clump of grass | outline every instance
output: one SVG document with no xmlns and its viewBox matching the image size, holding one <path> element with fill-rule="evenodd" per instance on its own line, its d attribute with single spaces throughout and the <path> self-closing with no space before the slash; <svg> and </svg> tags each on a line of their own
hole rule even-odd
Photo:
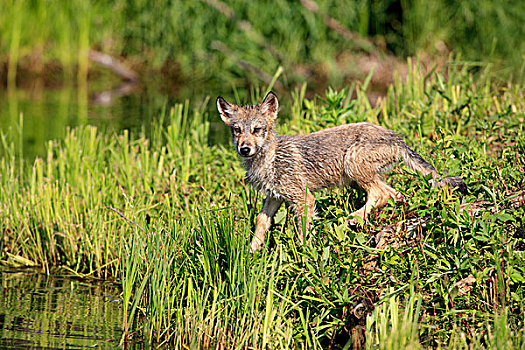
<svg viewBox="0 0 525 350">
<path fill-rule="evenodd" d="M 422 302 L 422 298 L 415 295 L 412 289 L 409 297 L 405 304 L 405 308 L 401 312 L 399 299 L 393 292 L 391 297 L 376 308 L 372 314 L 367 319 L 367 348 L 372 349 L 418 349 L 423 347 L 419 343 L 419 315 Z"/>
<path fill-rule="evenodd" d="M 317 233 L 303 245 L 298 243 L 295 228 L 287 222 L 286 207 L 278 213 L 266 248 L 261 255 L 251 255 L 248 250 L 256 214 L 263 198 L 243 182 L 243 170 L 230 146 L 208 145 L 210 117 L 205 106 L 190 110 L 188 102 L 166 110 L 151 127 L 151 134 L 107 133 L 90 126 L 69 129 L 64 140 L 49 142 L 46 157 L 29 163 L 18 157 L 13 142 L 17 135 L 3 135 L 0 165 L 0 221 L 3 264 L 39 264 L 44 270 L 56 264 L 79 275 L 121 279 L 123 310 L 123 341 L 138 338 L 179 348 L 237 347 L 268 348 L 347 348 L 353 344 L 374 348 L 383 343 L 420 347 L 463 347 L 471 341 L 482 347 L 499 344 L 510 334 L 516 335 L 515 347 L 523 346 L 524 283 L 525 279 L 523 182 L 525 142 L 523 128 L 525 101 L 521 85 L 496 86 L 487 79 L 474 79 L 467 68 L 451 64 L 447 70 L 448 79 L 436 72 L 424 78 L 415 63 L 406 81 L 397 80 L 385 98 L 372 107 L 360 83 L 345 91 L 328 90 L 324 96 L 306 100 L 303 89 L 294 93 L 293 112 L 281 111 L 281 131 L 303 133 L 338 124 L 367 120 L 382 124 L 404 135 L 408 143 L 442 172 L 462 176 L 470 188 L 464 200 L 447 189 L 433 189 L 427 180 L 413 173 L 395 172 L 388 181 L 407 198 L 404 203 L 389 206 L 373 215 L 365 227 L 354 231 L 345 224 L 353 206 L 363 198 L 351 190 L 331 190 L 318 193 L 319 217 L 314 223 Z M 375 234 L 397 222 L 396 244 L 376 246 Z M 415 216 L 426 222 L 414 240 L 404 223 Z M 506 310 L 505 319 L 492 318 Z"/>
</svg>

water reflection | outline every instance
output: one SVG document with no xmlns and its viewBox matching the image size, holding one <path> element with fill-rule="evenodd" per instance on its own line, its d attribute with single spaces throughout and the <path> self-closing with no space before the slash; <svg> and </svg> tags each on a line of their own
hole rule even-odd
<svg viewBox="0 0 525 350">
<path fill-rule="evenodd" d="M 33 87 L 15 88 L 7 89 L 6 93 L 0 93 L 0 133 L 9 135 L 7 139 L 15 144 L 17 156 L 21 155 L 30 162 L 37 156 L 46 157 L 46 146 L 49 140 L 62 140 L 68 127 L 89 124 L 110 132 L 128 129 L 135 134 L 145 131 L 146 136 L 153 121 L 160 118 L 161 114 L 169 112 L 169 108 L 178 103 L 182 103 L 186 98 L 190 98 L 190 108 L 200 106 L 207 96 L 213 96 L 212 101 L 205 107 L 210 114 L 211 129 L 210 134 L 210 143 L 223 143 L 229 141 L 229 134 L 227 129 L 217 116 L 213 99 L 220 93 L 188 86 L 185 90 L 172 95 L 163 92 L 156 86 L 129 83 L 111 84 L 101 82 L 95 84 L 88 93 L 74 85 L 64 85 L 57 88 L 44 88 L 37 84 Z M 0 144 L 0 158 L 2 155 L 2 148 Z"/>
<path fill-rule="evenodd" d="M 11 349 L 33 348 L 46 349 L 76 349 L 90 347 L 117 347 L 120 342 L 122 313 L 121 305 L 118 299 L 118 292 L 114 286 L 106 284 L 95 284 L 53 276 L 49 276 L 29 271 L 0 271 L 0 279 L 2 286 L 0 302 L 0 348 Z"/>
<path fill-rule="evenodd" d="M 92 98 L 93 103 L 104 106 L 112 106 L 116 101 L 119 98 L 130 95 L 138 86 L 136 82 L 125 82 L 113 89 L 105 91 L 95 93 Z"/>
</svg>

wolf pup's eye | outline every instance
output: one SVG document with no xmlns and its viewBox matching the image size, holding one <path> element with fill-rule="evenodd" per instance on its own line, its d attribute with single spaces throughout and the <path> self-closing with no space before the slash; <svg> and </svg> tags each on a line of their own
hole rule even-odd
<svg viewBox="0 0 525 350">
<path fill-rule="evenodd" d="M 262 128 L 260 127 L 256 127 L 253 129 L 253 133 L 256 134 L 258 134 L 262 132 Z"/>
</svg>

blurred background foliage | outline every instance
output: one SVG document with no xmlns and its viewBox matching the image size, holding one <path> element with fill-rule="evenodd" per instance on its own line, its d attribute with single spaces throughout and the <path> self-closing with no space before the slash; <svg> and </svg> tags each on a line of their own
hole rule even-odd
<svg viewBox="0 0 525 350">
<path fill-rule="evenodd" d="M 284 84 L 310 80 L 325 84 L 338 85 L 368 69 L 356 55 L 383 60 L 392 54 L 401 57 L 416 55 L 428 63 L 446 60 L 452 51 L 461 59 L 494 66 L 495 76 L 522 80 L 525 49 L 525 2 L 480 0 L 454 1 L 395 0 L 289 1 L 194 0 L 68 1 L 3 0 L 0 4 L 0 72 L 4 82 L 45 74 L 49 81 L 82 77 L 86 70 L 88 49 L 95 49 L 126 60 L 127 64 L 139 71 L 144 79 L 150 77 L 152 71 L 159 72 L 168 86 L 204 83 L 216 86 L 241 86 L 267 80 L 280 65 L 284 67 Z M 22 77 L 17 70 L 25 73 Z"/>
</svg>

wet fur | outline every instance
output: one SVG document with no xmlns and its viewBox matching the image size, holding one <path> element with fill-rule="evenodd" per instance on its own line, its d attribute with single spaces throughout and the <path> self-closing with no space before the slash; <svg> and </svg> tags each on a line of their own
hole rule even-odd
<svg viewBox="0 0 525 350">
<path fill-rule="evenodd" d="M 288 202 L 296 212 L 298 225 L 304 218 L 307 229 L 315 213 L 315 199 L 312 193 L 323 188 L 350 186 L 363 190 L 367 193 L 367 201 L 363 207 L 353 213 L 353 224 L 359 223 L 358 218 L 364 221 L 372 209 L 384 206 L 390 198 L 399 199 L 399 194 L 384 182 L 381 174 L 391 169 L 402 158 L 408 167 L 418 171 L 425 175 L 431 173 L 434 179 L 438 177 L 437 171 L 417 153 L 410 149 L 399 135 L 380 126 L 366 122 L 343 125 L 323 130 L 306 135 L 277 135 L 273 129 L 279 106 L 277 96 L 270 92 L 259 106 L 237 106 L 229 103 L 219 96 L 217 100 L 217 107 L 222 119 L 231 129 L 234 146 L 244 162 L 247 182 L 267 195 L 262 211 L 258 214 L 255 235 L 251 247 L 252 251 L 260 250 L 265 239 L 265 235 L 270 226 L 272 218 L 284 201 Z M 465 183 L 459 177 L 450 177 L 441 181 L 440 185 L 449 184 L 463 192 L 467 191 Z"/>
</svg>

